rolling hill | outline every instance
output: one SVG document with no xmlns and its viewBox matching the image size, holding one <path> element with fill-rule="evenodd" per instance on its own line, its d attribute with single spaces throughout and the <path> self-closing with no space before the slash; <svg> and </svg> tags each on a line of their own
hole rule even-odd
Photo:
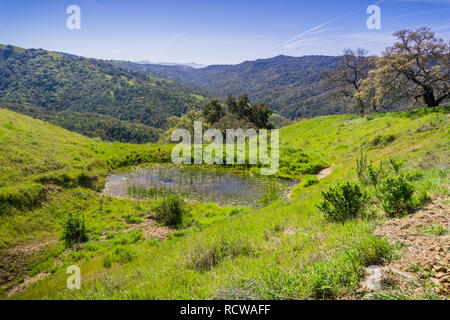
<svg viewBox="0 0 450 320">
<path fill-rule="evenodd" d="M 11 46 L 1 45 L 0 50 L 0 101 L 4 107 L 55 123 L 71 130 L 93 137 L 99 136 L 104 139 L 140 143 L 158 140 L 159 129 L 164 127 L 167 118 L 171 116 L 180 116 L 192 108 L 198 108 L 207 93 L 204 90 L 130 71 L 116 67 L 102 60 L 90 59 L 38 49 L 27 50 Z"/>
<path fill-rule="evenodd" d="M 349 100 L 337 98 L 332 86 L 320 81 L 320 74 L 321 70 L 332 67 L 337 63 L 338 57 L 328 56 L 306 56 L 300 57 L 279 56 L 272 58 L 249 61 L 236 65 L 214 65 L 200 69 L 196 69 L 185 66 L 170 66 L 136 63 L 121 61 L 111 61 L 114 65 L 134 71 L 144 73 L 156 77 L 173 80 L 207 89 L 222 97 L 226 97 L 227 94 L 238 95 L 247 92 L 253 101 L 265 101 L 277 113 L 290 119 L 309 118 L 316 116 L 354 112 L 349 106 Z"/>
</svg>

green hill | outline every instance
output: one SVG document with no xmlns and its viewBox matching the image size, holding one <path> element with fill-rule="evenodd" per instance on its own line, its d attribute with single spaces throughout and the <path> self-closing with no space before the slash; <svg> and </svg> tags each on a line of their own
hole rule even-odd
<svg viewBox="0 0 450 320">
<path fill-rule="evenodd" d="M 235 65 L 214 65 L 198 69 L 182 66 L 169 66 L 149 64 L 140 64 L 122 61 L 111 61 L 114 65 L 134 71 L 148 74 L 156 77 L 174 80 L 206 89 L 224 98 L 229 94 L 236 96 L 247 92 L 253 101 L 263 101 L 268 103 L 271 109 L 283 116 L 291 119 L 310 118 L 322 115 L 350 113 L 355 111 L 347 107 L 350 105 L 349 100 L 341 97 L 336 99 L 337 94 L 331 85 L 324 83 L 320 81 L 320 71 L 335 66 L 339 57 L 325 56 L 306 56 L 300 57 L 278 56 L 271 58 L 245 62 Z"/>
<path fill-rule="evenodd" d="M 281 129 L 280 134 L 283 147 L 325 154 L 328 163 L 333 164 L 331 175 L 309 184 L 310 175 L 305 175 L 293 191 L 290 199 L 271 199 L 265 208 L 258 210 L 236 207 L 222 208 L 210 203 L 187 204 L 189 226 L 170 231 L 168 237 L 143 236 L 147 228 L 161 228 L 150 223 L 152 214 L 161 201 L 136 201 L 112 198 L 99 194 L 107 174 L 131 165 L 170 162 L 170 146 L 154 145 L 139 145 L 99 142 L 67 131 L 38 120 L 6 110 L 0 109 L 0 177 L 0 200 L 2 211 L 0 215 L 0 282 L 5 292 L 16 293 L 14 298 L 31 299 L 202 299 L 215 298 L 238 299 L 336 299 L 355 294 L 359 283 L 364 277 L 364 268 L 373 264 L 382 264 L 396 257 L 398 248 L 373 233 L 375 226 L 387 219 L 376 201 L 372 200 L 369 205 L 370 218 L 349 220 L 343 223 L 327 221 L 315 206 L 321 199 L 321 192 L 331 185 L 348 181 L 359 182 L 355 170 L 355 160 L 363 149 L 369 160 L 377 164 L 392 157 L 405 162 L 404 168 L 415 190 L 414 199 L 420 199 L 424 192 L 433 198 L 438 195 L 448 196 L 449 152 L 449 106 L 400 112 L 365 115 L 326 116 L 299 122 Z M 62 224 L 68 213 L 83 215 L 90 241 L 74 249 L 65 249 L 61 240 Z M 66 267 L 74 264 L 80 266 L 82 273 L 82 290 L 66 290 Z"/>
<path fill-rule="evenodd" d="M 1 45 L 0 50 L 0 101 L 9 103 L 2 106 L 55 123 L 71 130 L 93 137 L 99 136 L 104 139 L 140 143 L 157 140 L 159 129 L 164 127 L 167 118 L 171 116 L 180 116 L 189 110 L 200 106 L 203 98 L 203 90 L 156 78 L 118 68 L 102 60 L 90 59 L 42 50 L 26 50 L 11 46 Z"/>
</svg>

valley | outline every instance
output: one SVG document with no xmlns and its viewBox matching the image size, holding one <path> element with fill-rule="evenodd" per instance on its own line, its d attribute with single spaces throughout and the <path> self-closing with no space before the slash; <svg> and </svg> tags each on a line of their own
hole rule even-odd
<svg viewBox="0 0 450 320">
<path fill-rule="evenodd" d="M 170 161 L 171 146 L 99 142 L 64 130 L 41 121 L 3 109 L 0 114 L 1 174 L 1 261 L 9 264 L 13 256 L 20 255 L 13 275 L 2 265 L 2 285 L 5 295 L 12 291 L 15 299 L 179 299 L 238 298 L 253 299 L 337 298 L 354 293 L 364 276 L 363 269 L 371 264 L 395 260 L 396 247 L 373 235 L 373 229 L 387 218 L 376 203 L 372 209 L 376 217 L 349 221 L 342 223 L 327 222 L 315 206 L 325 188 L 337 182 L 356 181 L 355 161 L 363 147 L 369 159 L 378 162 L 394 157 L 407 163 L 404 170 L 412 174 L 417 197 L 425 191 L 434 202 L 435 196 L 444 197 L 444 205 L 448 206 L 448 107 L 381 114 L 331 116 L 302 121 L 282 129 L 280 135 L 282 147 L 297 148 L 311 154 L 317 153 L 326 155 L 326 162 L 334 165 L 332 172 L 317 183 L 311 183 L 311 173 L 295 175 L 300 183 L 294 187 L 290 198 L 272 197 L 259 209 L 237 206 L 222 207 L 208 201 L 187 203 L 180 224 L 168 229 L 155 221 L 160 199 L 136 199 L 109 197 L 101 193 L 108 175 L 130 167 L 153 166 Z M 88 241 L 71 249 L 66 247 L 60 237 L 67 212 L 74 212 L 84 217 L 89 237 Z M 66 267 L 73 264 L 80 266 L 82 273 L 82 291 L 65 290 Z M 374 144 L 375 137 L 393 135 L 396 139 L 386 144 Z M 353 263 L 342 258 L 349 252 L 356 254 Z M 236 167 L 230 171 L 243 174 L 249 169 Z M 290 172 L 283 169 L 288 163 L 280 161 L 280 172 Z M 7 142 L 12 139 L 21 143 L 17 146 Z M 26 245 L 33 249 L 23 253 Z"/>
</svg>

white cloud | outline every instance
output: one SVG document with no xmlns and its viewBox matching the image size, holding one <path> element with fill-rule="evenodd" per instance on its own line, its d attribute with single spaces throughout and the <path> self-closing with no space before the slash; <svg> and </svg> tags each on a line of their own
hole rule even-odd
<svg viewBox="0 0 450 320">
<path fill-rule="evenodd" d="M 302 43 L 298 41 L 297 40 L 305 36 L 319 33 L 332 30 L 331 28 L 325 29 L 321 29 L 324 27 L 332 23 L 347 17 L 353 14 L 361 11 L 365 11 L 367 9 L 358 9 L 337 17 L 329 20 L 316 26 L 309 29 L 297 35 L 289 40 L 282 43 L 277 46 L 283 46 L 287 49 L 288 48 L 296 47 L 296 43 Z M 383 2 L 386 0 L 381 0 L 377 2 L 374 4 L 378 4 Z"/>
</svg>

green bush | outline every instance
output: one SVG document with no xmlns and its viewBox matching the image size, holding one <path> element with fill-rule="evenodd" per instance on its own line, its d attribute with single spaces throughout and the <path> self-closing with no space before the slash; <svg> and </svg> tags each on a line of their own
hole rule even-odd
<svg viewBox="0 0 450 320">
<path fill-rule="evenodd" d="M 423 234 L 430 234 L 438 236 L 443 235 L 449 234 L 450 232 L 449 228 L 439 225 L 433 225 L 422 229 L 420 233 Z"/>
<path fill-rule="evenodd" d="M 184 200 L 177 195 L 172 195 L 174 196 L 169 196 L 165 198 L 162 202 L 156 209 L 156 220 L 161 223 L 167 226 L 179 227 L 182 223 L 182 219 L 185 212 L 186 212 L 185 208 L 185 204 Z"/>
<path fill-rule="evenodd" d="M 396 159 L 391 157 L 390 159 L 389 157 L 389 161 L 391 165 L 391 166 L 394 171 L 396 175 L 400 174 L 400 169 L 404 166 L 404 162 L 402 160 Z"/>
<path fill-rule="evenodd" d="M 108 253 L 107 255 L 103 257 L 102 264 L 103 267 L 108 269 L 109 268 L 112 266 L 112 259 L 110 255 Z"/>
<path fill-rule="evenodd" d="M 85 225 L 84 217 L 80 219 L 79 215 L 75 214 L 69 213 L 63 225 L 63 231 L 62 238 L 67 246 L 73 246 L 74 244 L 81 243 L 88 241 L 88 238 Z"/>
<path fill-rule="evenodd" d="M 142 222 L 144 220 L 140 217 L 132 214 L 125 214 L 124 217 L 125 222 L 128 224 L 137 224 Z"/>
<path fill-rule="evenodd" d="M 367 156 L 364 152 L 363 148 L 361 148 L 360 151 L 360 157 L 356 157 L 356 171 L 359 181 L 364 185 L 368 184 L 367 173 L 366 175 L 368 165 L 367 160 Z"/>
<path fill-rule="evenodd" d="M 228 258 L 232 258 L 240 255 L 243 256 L 249 256 L 254 250 L 252 243 L 244 239 L 239 238 L 237 239 L 225 239 L 220 237 L 211 242 L 200 242 L 188 248 L 187 253 L 187 268 L 200 271 L 204 271 L 209 270 L 220 263 L 222 261 Z"/>
<path fill-rule="evenodd" d="M 419 209 L 424 207 L 429 203 L 431 202 L 431 198 L 429 194 L 425 191 L 423 190 L 419 192 L 413 197 L 412 202 L 412 204 L 415 209 Z"/>
<path fill-rule="evenodd" d="M 302 184 L 303 187 L 309 187 L 313 185 L 315 185 L 319 183 L 319 178 L 318 180 L 317 176 L 306 176 Z"/>
<path fill-rule="evenodd" d="M 378 135 L 374 137 L 370 143 L 373 146 L 386 146 L 392 143 L 396 138 L 395 136 L 391 134 L 386 134 L 388 135 Z"/>
<path fill-rule="evenodd" d="M 329 188 L 325 191 L 322 191 L 323 201 L 317 205 L 318 209 L 326 215 L 327 220 L 332 221 L 343 222 L 349 219 L 361 217 L 361 213 L 366 205 L 368 198 L 366 191 L 361 191 L 358 185 L 347 182 L 346 184 L 338 184 Z"/>
<path fill-rule="evenodd" d="M 414 192 L 414 188 L 410 182 L 402 175 L 396 176 L 389 176 L 383 179 L 377 189 L 377 195 L 386 213 L 391 216 L 402 214 L 406 211 L 411 204 L 411 202 Z"/>
<path fill-rule="evenodd" d="M 126 263 L 130 262 L 136 258 L 136 253 L 133 249 L 125 247 L 120 246 L 115 248 L 113 252 L 114 260 L 115 261 L 119 263 Z"/>
<path fill-rule="evenodd" d="M 409 181 L 414 179 L 407 173 L 405 174 L 401 172 L 401 168 L 405 165 L 403 161 L 389 157 L 389 162 L 392 168 L 393 175 L 383 168 L 383 163 L 382 161 L 376 169 L 372 163 L 367 166 L 366 174 L 368 182 L 373 186 L 376 196 L 386 213 L 391 216 L 403 214 L 408 208 L 413 206 L 420 207 L 427 203 L 429 196 L 425 193 L 421 193 L 413 202 L 413 197 L 415 190 L 413 186 Z"/>
</svg>

